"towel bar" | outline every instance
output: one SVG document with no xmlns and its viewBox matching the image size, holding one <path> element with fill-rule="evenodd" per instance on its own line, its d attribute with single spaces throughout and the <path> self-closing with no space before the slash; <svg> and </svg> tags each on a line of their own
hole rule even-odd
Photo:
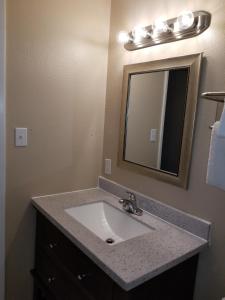
<svg viewBox="0 0 225 300">
<path fill-rule="evenodd" d="M 209 100 L 214 101 L 220 103 L 225 103 L 225 92 L 206 92 L 201 94 L 201 97 L 206 99 Z M 210 128 L 209 129 L 213 130 L 213 125 L 212 125 L 208 127 Z"/>
<path fill-rule="evenodd" d="M 209 100 L 215 101 L 217 102 L 224 103 L 225 99 L 224 101 L 225 97 L 225 92 L 204 92 L 206 93 L 202 93 L 201 96 L 201 97 L 206 99 Z"/>
</svg>

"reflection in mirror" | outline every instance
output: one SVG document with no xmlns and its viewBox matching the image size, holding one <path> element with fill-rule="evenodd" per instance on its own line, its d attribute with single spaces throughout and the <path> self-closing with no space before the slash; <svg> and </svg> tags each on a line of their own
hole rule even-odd
<svg viewBox="0 0 225 300">
<path fill-rule="evenodd" d="M 197 101 L 199 77 L 202 53 L 192 55 L 142 63 L 129 65 L 124 66 L 123 85 L 121 109 L 121 121 L 118 160 L 119 167 L 161 180 L 187 189 L 189 170 L 190 166 Z"/>
<path fill-rule="evenodd" d="M 153 168 L 166 172 L 172 173 L 177 175 L 179 171 L 179 166 L 181 151 L 184 122 L 187 96 L 188 81 L 189 75 L 189 68 L 178 68 L 176 69 L 130 74 L 129 79 L 128 97 L 127 101 L 126 118 L 124 149 L 124 160 L 146 167 Z"/>
</svg>

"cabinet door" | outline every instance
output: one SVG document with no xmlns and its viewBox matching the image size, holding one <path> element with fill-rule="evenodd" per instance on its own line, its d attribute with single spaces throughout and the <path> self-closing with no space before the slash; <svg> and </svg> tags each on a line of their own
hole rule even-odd
<svg viewBox="0 0 225 300">
<path fill-rule="evenodd" d="M 32 274 L 34 275 L 34 287 L 33 300 L 55 300 L 55 297 L 50 293 L 48 291 L 41 283 L 37 277 L 36 279 L 36 275 Z"/>
<path fill-rule="evenodd" d="M 37 221 L 37 234 L 36 238 L 37 242 L 36 248 L 41 252 L 45 253 L 50 257 L 69 273 L 74 279 L 76 283 L 84 293 L 90 298 L 94 300 L 111 300 L 112 295 L 113 281 L 94 263 L 80 250 L 59 230 L 50 222 L 42 215 L 38 212 Z"/>
<path fill-rule="evenodd" d="M 168 270 L 157 276 L 137 287 L 127 292 L 125 291 L 117 285 L 114 285 L 113 300 L 193 300 L 194 287 L 197 264 L 198 260 L 198 256 L 197 255 L 193 257 Z"/>
<path fill-rule="evenodd" d="M 83 292 L 74 278 L 62 268 L 57 265 L 54 260 L 43 253 L 38 251 L 36 257 L 36 269 L 35 271 L 37 280 L 41 283 L 41 285 L 44 289 L 47 299 L 49 300 L 53 298 L 57 300 L 92 300 L 88 295 Z"/>
</svg>

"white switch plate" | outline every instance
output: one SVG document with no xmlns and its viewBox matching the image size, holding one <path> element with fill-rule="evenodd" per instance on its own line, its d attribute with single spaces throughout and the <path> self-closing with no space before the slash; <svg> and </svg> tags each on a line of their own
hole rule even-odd
<svg viewBox="0 0 225 300">
<path fill-rule="evenodd" d="M 157 140 L 157 129 L 151 129 L 150 134 L 150 142 L 156 142 Z"/>
<path fill-rule="evenodd" d="M 111 159 L 105 159 L 105 174 L 107 175 L 111 175 Z"/>
<path fill-rule="evenodd" d="M 27 128 L 15 128 L 15 143 L 16 147 L 24 147 L 28 145 L 27 140 Z"/>
</svg>

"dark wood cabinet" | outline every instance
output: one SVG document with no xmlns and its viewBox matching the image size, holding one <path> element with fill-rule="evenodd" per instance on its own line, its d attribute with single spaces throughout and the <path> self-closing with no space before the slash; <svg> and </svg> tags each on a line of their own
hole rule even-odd
<svg viewBox="0 0 225 300">
<path fill-rule="evenodd" d="M 35 268 L 31 272 L 34 279 L 34 300 L 141 300 L 192 300 L 198 257 L 195 256 L 141 285 L 129 291 L 125 291 L 120 287 L 90 259 L 80 250 L 55 226 L 40 213 L 38 211 L 37 216 Z"/>
</svg>

